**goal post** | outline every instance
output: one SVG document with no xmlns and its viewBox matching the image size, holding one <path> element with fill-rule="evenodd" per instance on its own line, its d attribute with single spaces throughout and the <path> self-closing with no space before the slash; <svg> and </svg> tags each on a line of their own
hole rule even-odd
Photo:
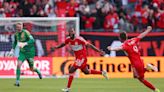
<svg viewBox="0 0 164 92">
<path fill-rule="evenodd" d="M 59 43 L 64 42 L 65 39 L 67 34 L 67 29 L 70 27 L 74 27 L 76 32 L 76 35 L 79 35 L 80 33 L 79 22 L 79 18 L 77 17 L 56 17 L 52 18 L 48 17 L 21 17 L 17 18 L 18 17 L 14 18 L 0 18 L 0 37 L 3 37 L 10 34 L 15 32 L 16 31 L 15 28 L 14 24 L 15 24 L 18 22 L 23 22 L 25 28 L 33 35 L 36 40 L 36 44 L 37 54 L 35 55 L 42 56 L 48 56 L 49 53 L 51 53 L 51 51 L 44 50 L 50 47 L 45 46 L 49 43 L 53 42 L 53 39 L 57 41 L 59 45 Z M 8 52 L 11 47 L 11 46 L 9 46 L 5 47 L 7 45 L 3 44 L 2 45 L 0 50 L 0 54 L 2 52 L 4 52 L 4 54 Z M 66 56 L 66 48 L 62 48 L 62 49 L 58 55 L 56 56 Z M 12 39 L 12 37 L 9 37 L 8 40 L 9 40 L 8 45 L 10 42 L 10 45 L 11 45 Z M 6 52 L 3 51 L 4 48 L 8 49 L 7 50 Z M 4 56 L 5 55 L 0 55 L 0 56 Z M 40 44 L 41 46 L 37 45 Z M 54 34 L 54 38 L 53 36 Z M 3 40 L 2 38 L 1 40 Z M 42 55 L 43 54 L 45 55 Z"/>
<path fill-rule="evenodd" d="M 35 40 L 35 52 L 36 50 L 34 61 L 35 59 L 34 67 L 37 67 L 41 72 L 44 78 L 45 77 L 52 77 L 52 76 L 56 78 L 61 77 L 67 77 L 69 65 L 71 63 L 65 64 L 65 62 L 72 62 L 67 59 L 75 59 L 71 57 L 74 55 L 68 46 L 66 46 L 63 48 L 54 51 L 52 48 L 53 47 L 63 42 L 64 42 L 68 32 L 67 31 L 69 27 L 74 27 L 76 30 L 76 35 L 80 35 L 79 26 L 79 18 L 77 17 L 56 17 L 52 18 L 46 17 L 20 17 L 18 18 L 0 18 L 0 78 L 15 78 L 16 73 L 16 69 L 17 59 L 15 58 L 10 58 L 6 57 L 7 55 L 10 51 L 12 47 L 12 43 L 14 39 L 14 33 L 16 32 L 15 25 L 16 23 L 21 22 L 23 23 L 24 27 L 24 29 L 27 29 L 33 36 Z M 21 76 L 27 78 L 36 78 L 38 77 L 36 73 L 29 71 L 28 63 L 26 62 L 25 61 L 21 67 Z M 15 50 L 15 54 L 17 58 L 19 55 L 19 47 L 17 46 Z M 56 57 L 60 57 L 59 59 Z M 62 65 L 64 64 L 65 66 Z"/>
</svg>

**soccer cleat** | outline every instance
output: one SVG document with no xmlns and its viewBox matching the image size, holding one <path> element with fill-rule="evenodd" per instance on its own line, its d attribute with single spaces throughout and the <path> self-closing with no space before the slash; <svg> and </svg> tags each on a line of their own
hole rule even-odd
<svg viewBox="0 0 164 92">
<path fill-rule="evenodd" d="M 153 64 L 147 64 L 147 65 L 146 69 L 150 70 L 154 70 L 156 73 L 158 71 L 157 67 L 152 65 Z"/>
<path fill-rule="evenodd" d="M 160 92 L 160 90 L 159 89 L 155 89 L 155 91 L 153 92 Z"/>
<path fill-rule="evenodd" d="M 38 74 L 40 80 L 41 78 L 42 80 L 42 75 L 40 74 Z"/>
<path fill-rule="evenodd" d="M 21 85 L 18 83 L 16 83 L 13 85 L 19 87 Z"/>
<path fill-rule="evenodd" d="M 61 90 L 64 92 L 70 92 L 70 88 L 66 88 Z"/>
<path fill-rule="evenodd" d="M 103 70 L 102 73 L 103 76 L 107 79 L 109 79 L 108 76 L 107 72 Z"/>
</svg>

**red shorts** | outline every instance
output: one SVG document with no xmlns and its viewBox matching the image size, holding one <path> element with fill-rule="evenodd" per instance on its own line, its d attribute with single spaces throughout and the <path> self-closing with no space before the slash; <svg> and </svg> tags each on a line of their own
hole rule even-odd
<svg viewBox="0 0 164 92">
<path fill-rule="evenodd" d="M 134 76 L 134 78 L 144 78 L 144 75 L 145 71 L 144 64 L 142 63 L 136 65 L 132 65 Z"/>
<path fill-rule="evenodd" d="M 80 69 L 82 69 L 86 68 L 87 64 L 87 58 L 83 58 L 79 59 L 78 58 L 75 60 L 75 64 L 74 62 L 73 67 Z"/>
</svg>

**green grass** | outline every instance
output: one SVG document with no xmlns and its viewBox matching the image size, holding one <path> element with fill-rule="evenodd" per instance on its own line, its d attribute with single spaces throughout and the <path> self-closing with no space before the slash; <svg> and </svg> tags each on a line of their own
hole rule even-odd
<svg viewBox="0 0 164 92">
<path fill-rule="evenodd" d="M 152 91 L 145 87 L 145 86 L 135 79 L 111 79 L 107 80 L 103 79 L 75 79 L 73 82 L 71 92 L 152 92 Z M 61 92 L 61 89 L 65 87 L 67 83 L 67 79 L 41 79 L 43 80 L 35 79 L 21 79 L 21 85 L 22 86 L 18 87 L 13 86 L 15 79 L 0 79 L 0 92 Z M 164 90 L 164 79 L 160 78 L 162 79 L 147 79 L 162 91 L 161 92 Z"/>
</svg>

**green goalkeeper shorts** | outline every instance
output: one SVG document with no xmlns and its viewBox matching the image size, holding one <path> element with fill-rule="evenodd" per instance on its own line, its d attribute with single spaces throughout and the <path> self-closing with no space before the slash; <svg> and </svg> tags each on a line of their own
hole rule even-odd
<svg viewBox="0 0 164 92">
<path fill-rule="evenodd" d="M 23 61 L 27 60 L 30 67 L 33 67 L 34 61 L 35 52 L 21 52 L 20 50 L 18 60 L 22 62 L 25 62 Z"/>
</svg>

